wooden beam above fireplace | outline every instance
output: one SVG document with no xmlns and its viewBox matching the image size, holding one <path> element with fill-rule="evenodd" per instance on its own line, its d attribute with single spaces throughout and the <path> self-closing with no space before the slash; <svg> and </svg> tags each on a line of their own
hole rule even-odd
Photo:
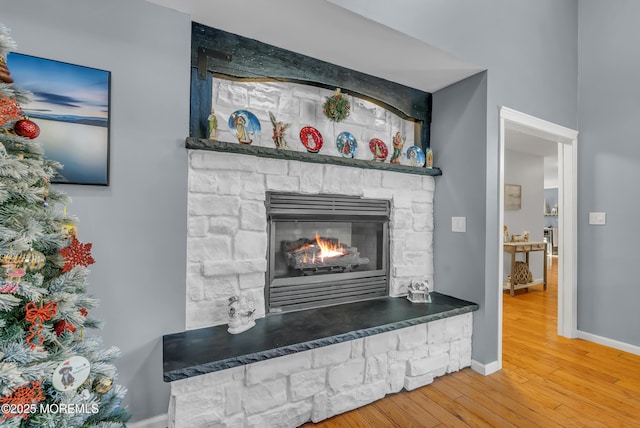
<svg viewBox="0 0 640 428">
<path fill-rule="evenodd" d="M 196 138 L 208 138 L 208 119 L 211 109 L 211 80 L 214 75 L 239 80 L 267 81 L 271 80 L 301 83 L 329 89 L 341 88 L 344 92 L 380 105 L 404 119 L 415 122 L 414 132 L 416 144 L 422 146 L 423 150 L 430 147 L 430 132 L 432 101 L 432 94 L 374 76 L 356 71 L 251 39 L 193 22 L 192 33 L 191 64 L 192 68 L 190 136 Z"/>
</svg>

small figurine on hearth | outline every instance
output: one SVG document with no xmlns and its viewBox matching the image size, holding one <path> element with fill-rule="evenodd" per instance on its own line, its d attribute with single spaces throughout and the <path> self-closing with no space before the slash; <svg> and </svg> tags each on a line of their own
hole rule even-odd
<svg viewBox="0 0 640 428">
<path fill-rule="evenodd" d="M 254 315 L 256 310 L 253 305 L 249 305 L 246 299 L 241 300 L 236 296 L 234 295 L 229 297 L 228 310 L 228 332 L 232 334 L 237 334 L 246 331 L 255 325 Z"/>
<path fill-rule="evenodd" d="M 286 124 L 280 121 L 277 121 L 273 113 L 269 112 L 269 116 L 273 126 L 273 139 L 277 149 L 290 149 L 285 139 L 285 133 L 286 129 L 290 126 L 290 124 Z"/>
<path fill-rule="evenodd" d="M 393 144 L 393 153 L 391 158 L 390 163 L 400 163 L 400 157 L 404 143 L 404 140 L 400 132 L 398 131 L 393 138 L 392 142 Z"/>
</svg>

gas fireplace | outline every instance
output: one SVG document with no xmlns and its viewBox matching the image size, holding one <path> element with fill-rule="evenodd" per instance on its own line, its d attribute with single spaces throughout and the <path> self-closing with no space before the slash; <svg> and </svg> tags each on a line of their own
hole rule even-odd
<svg viewBox="0 0 640 428">
<path fill-rule="evenodd" d="M 389 279 L 389 249 L 388 228 L 390 208 L 390 201 L 337 195 L 310 195 L 268 192 L 266 200 L 269 238 L 267 279 L 265 293 L 268 312 L 281 312 L 369 299 L 388 295 Z"/>
</svg>

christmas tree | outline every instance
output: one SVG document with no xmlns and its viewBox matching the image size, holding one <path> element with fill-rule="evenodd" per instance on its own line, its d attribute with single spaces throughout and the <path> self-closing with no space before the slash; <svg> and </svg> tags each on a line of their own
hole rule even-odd
<svg viewBox="0 0 640 428">
<path fill-rule="evenodd" d="M 30 94 L 15 87 L 6 62 L 7 54 L 16 47 L 8 29 L 0 24 L 0 264 L 0 427 L 123 427 L 129 416 L 121 404 L 126 392 L 125 387 L 113 384 L 117 371 L 112 363 L 118 356 L 117 348 L 104 349 L 99 337 L 82 335 L 85 328 L 100 328 L 100 322 L 91 317 L 91 309 L 96 307 L 97 301 L 86 294 L 88 266 L 94 262 L 90 254 L 91 244 L 82 244 L 76 237 L 76 218 L 66 213 L 67 195 L 49 186 L 49 181 L 61 166 L 56 162 L 44 158 L 42 148 L 36 139 L 39 133 L 38 125 L 22 115 L 22 106 L 28 103 Z"/>
</svg>

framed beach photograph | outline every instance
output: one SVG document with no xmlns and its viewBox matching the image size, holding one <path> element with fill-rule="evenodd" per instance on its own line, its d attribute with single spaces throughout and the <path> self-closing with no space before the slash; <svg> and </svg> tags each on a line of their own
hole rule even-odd
<svg viewBox="0 0 640 428">
<path fill-rule="evenodd" d="M 509 184 L 505 184 L 504 189 L 504 210 L 521 210 L 521 185 Z"/>
<path fill-rule="evenodd" d="M 60 162 L 64 166 L 51 182 L 60 183 L 109 186 L 109 139 L 110 109 L 110 72 L 93 68 L 17 53 L 10 53 L 6 60 L 16 87 L 33 93 L 31 102 L 21 106 L 25 114 L 40 127 L 40 134 L 36 140 L 42 145 L 46 158 Z"/>
</svg>

